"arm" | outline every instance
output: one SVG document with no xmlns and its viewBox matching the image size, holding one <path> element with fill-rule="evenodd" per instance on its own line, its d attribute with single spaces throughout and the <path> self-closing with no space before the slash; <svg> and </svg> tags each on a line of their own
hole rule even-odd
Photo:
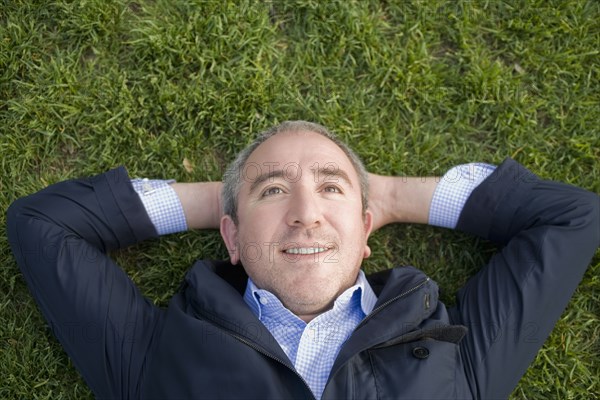
<svg viewBox="0 0 600 400">
<path fill-rule="evenodd" d="M 135 397 L 138 380 L 142 374 L 144 358 L 155 328 L 159 322 L 162 313 L 142 296 L 131 280 L 107 255 L 107 251 L 124 247 L 149 238 L 155 238 L 157 234 L 124 169 L 120 168 L 92 178 L 61 182 L 14 202 L 7 211 L 7 233 L 14 255 L 32 294 L 54 333 L 95 395 L 104 398 L 122 398 Z"/>
<path fill-rule="evenodd" d="M 548 336 L 576 288 L 600 243 L 600 199 L 596 194 L 568 185 L 540 179 L 513 160 L 508 159 L 470 195 L 461 214 L 456 229 L 499 243 L 502 247 L 478 273 L 470 279 L 457 295 L 457 305 L 449 310 L 451 321 L 469 327 L 469 334 L 461 341 L 460 352 L 474 395 L 479 398 L 507 398 Z"/>
<path fill-rule="evenodd" d="M 461 211 L 467 199 L 474 189 L 494 171 L 495 167 L 489 164 L 477 163 L 471 163 L 456 166 L 447 171 L 443 177 L 388 177 L 370 174 L 370 186 L 369 207 L 374 215 L 374 230 L 388 223 L 426 223 L 437 226 L 449 228 L 455 228 Z"/>
<path fill-rule="evenodd" d="M 373 214 L 373 231 L 385 225 L 392 223 L 427 223 L 429 219 L 429 211 L 432 198 L 439 181 L 439 177 L 393 177 L 369 174 L 370 193 L 369 198 L 369 208 Z"/>
<path fill-rule="evenodd" d="M 219 229 L 220 219 L 222 215 L 221 196 L 222 182 L 197 182 L 195 183 L 175 183 L 171 185 L 178 197 L 184 212 L 187 225 L 189 229 Z"/>
</svg>

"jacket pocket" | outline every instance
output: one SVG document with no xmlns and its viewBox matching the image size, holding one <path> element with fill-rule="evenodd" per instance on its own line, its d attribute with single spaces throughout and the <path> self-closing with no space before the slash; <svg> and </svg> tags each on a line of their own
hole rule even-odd
<svg viewBox="0 0 600 400">
<path fill-rule="evenodd" d="M 419 340 L 381 346 L 368 350 L 374 374 L 379 399 L 451 399 L 456 397 L 457 374 L 459 370 L 458 344 L 448 341 L 442 341 L 429 338 Z"/>
</svg>

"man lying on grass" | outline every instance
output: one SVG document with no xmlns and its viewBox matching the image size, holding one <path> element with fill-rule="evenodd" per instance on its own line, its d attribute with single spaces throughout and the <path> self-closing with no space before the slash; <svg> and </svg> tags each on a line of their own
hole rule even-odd
<svg viewBox="0 0 600 400">
<path fill-rule="evenodd" d="M 468 164 L 453 168 L 442 178 L 395 178 L 368 174 L 356 155 L 321 125 L 298 121 L 283 123 L 266 132 L 237 156 L 220 183 L 176 183 L 154 180 L 130 180 L 122 167 L 88 179 L 64 181 L 13 203 L 8 212 L 8 230 L 13 252 L 35 299 L 58 338 L 97 398 L 347 399 L 356 398 L 425 399 L 506 398 L 515 387 L 568 302 L 600 242 L 599 196 L 569 185 L 542 180 L 509 158 L 496 168 L 486 164 Z M 499 243 L 500 251 L 458 292 L 456 306 L 448 308 L 438 300 L 437 283 L 416 268 L 402 267 L 367 276 L 360 270 L 362 261 L 371 254 L 367 242 L 370 232 L 390 223 L 425 223 L 463 231 Z M 105 253 L 177 230 L 219 228 L 230 254 L 230 261 L 197 261 L 165 310 L 145 299 L 126 274 Z"/>
</svg>

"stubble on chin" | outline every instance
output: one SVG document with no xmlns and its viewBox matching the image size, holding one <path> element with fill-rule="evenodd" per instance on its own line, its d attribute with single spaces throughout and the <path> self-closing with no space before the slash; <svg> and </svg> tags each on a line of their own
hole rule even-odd
<svg viewBox="0 0 600 400">
<path fill-rule="evenodd" d="M 338 282 L 335 284 L 323 277 L 323 282 L 290 283 L 282 284 L 278 289 L 274 288 L 270 291 L 277 296 L 284 306 L 296 315 L 318 315 L 331 309 L 336 299 L 347 289 L 355 284 L 356 278 L 350 282 Z"/>
</svg>

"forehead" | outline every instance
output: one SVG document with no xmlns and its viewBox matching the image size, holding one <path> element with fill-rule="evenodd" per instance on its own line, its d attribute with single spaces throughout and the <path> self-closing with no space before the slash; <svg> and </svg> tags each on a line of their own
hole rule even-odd
<svg viewBox="0 0 600 400">
<path fill-rule="evenodd" d="M 303 174 L 308 172 L 312 169 L 327 168 L 344 170 L 354 182 L 358 181 L 358 177 L 354 168 L 348 157 L 342 149 L 330 139 L 318 133 L 306 131 L 280 133 L 268 139 L 255 149 L 246 162 L 246 167 L 259 168 L 263 172 L 287 168 L 300 167 Z"/>
</svg>

